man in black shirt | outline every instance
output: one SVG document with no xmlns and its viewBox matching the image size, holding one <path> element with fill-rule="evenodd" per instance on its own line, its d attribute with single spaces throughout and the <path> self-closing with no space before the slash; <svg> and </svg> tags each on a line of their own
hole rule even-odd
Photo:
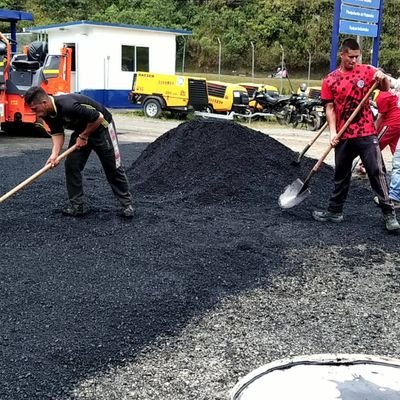
<svg viewBox="0 0 400 400">
<path fill-rule="evenodd" d="M 90 98 L 79 94 L 69 94 L 54 96 L 49 96 L 41 87 L 32 87 L 25 93 L 25 103 L 35 112 L 37 117 L 43 119 L 49 126 L 53 144 L 51 154 L 47 162 L 53 167 L 58 164 L 57 159 L 64 144 L 64 129 L 69 129 L 73 131 L 69 143 L 69 147 L 76 143 L 78 150 L 70 154 L 66 159 L 65 165 L 67 193 L 71 204 L 63 210 L 63 215 L 74 216 L 84 216 L 88 210 L 83 191 L 82 178 L 82 172 L 92 150 L 98 155 L 111 188 L 122 206 L 121 216 L 131 218 L 135 215 L 127 177 L 121 163 L 115 128 L 111 113 L 103 106 Z"/>
</svg>

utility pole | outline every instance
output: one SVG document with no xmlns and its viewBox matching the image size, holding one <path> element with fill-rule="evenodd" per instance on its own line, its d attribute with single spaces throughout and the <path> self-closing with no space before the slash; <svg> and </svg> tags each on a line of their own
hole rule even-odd
<svg viewBox="0 0 400 400">
<path fill-rule="evenodd" d="M 308 78 L 307 85 L 309 88 L 310 84 L 311 70 L 311 53 L 307 48 L 308 56 L 309 54 L 308 65 Z"/>
<path fill-rule="evenodd" d="M 186 41 L 185 36 L 182 36 L 183 40 L 183 48 L 182 65 L 182 73 L 184 73 L 185 65 L 185 55 L 186 45 Z"/>
<path fill-rule="evenodd" d="M 282 45 L 280 43 L 279 47 L 280 46 L 282 54 L 281 61 L 281 70 L 283 74 L 284 68 L 284 49 Z M 280 92 L 282 95 L 283 87 L 283 78 L 281 75 Z"/>
<path fill-rule="evenodd" d="M 254 80 L 254 74 L 255 58 L 254 43 L 251 41 L 250 41 L 252 48 L 252 80 Z"/>
<path fill-rule="evenodd" d="M 221 57 L 222 49 L 221 42 L 219 37 L 217 37 L 217 39 L 219 44 L 219 48 L 218 65 L 218 71 L 219 81 L 221 78 L 220 79 L 221 72 Z"/>
</svg>

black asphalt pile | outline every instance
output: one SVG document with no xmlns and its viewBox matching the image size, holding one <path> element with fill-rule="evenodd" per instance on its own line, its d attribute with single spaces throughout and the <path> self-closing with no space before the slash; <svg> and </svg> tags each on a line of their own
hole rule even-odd
<svg viewBox="0 0 400 400">
<path fill-rule="evenodd" d="M 284 186 L 307 172 L 306 168 L 311 168 L 311 163 L 304 160 L 302 168 L 289 168 L 290 162 L 295 159 L 295 153 L 274 139 L 262 133 L 231 122 L 194 121 L 185 123 L 169 131 L 148 146 L 138 159 L 132 165 L 129 174 L 138 191 L 151 194 L 163 194 L 201 204 L 241 202 L 275 202 Z M 321 174 L 331 174 L 331 169 L 323 166 Z"/>
<path fill-rule="evenodd" d="M 63 217 L 60 211 L 66 200 L 63 166 L 54 169 L 0 205 L 0 400 L 7 400 L 156 400 L 227 399 L 229 391 L 240 377 L 266 362 L 307 353 L 360 353 L 399 356 L 400 342 L 399 294 L 400 282 L 399 237 L 385 232 L 381 214 L 372 201 L 373 194 L 365 182 L 353 181 L 342 224 L 320 224 L 311 219 L 311 210 L 325 206 L 332 187 L 332 168 L 324 165 L 311 182 L 312 195 L 293 209 L 280 210 L 277 199 L 286 185 L 307 175 L 315 161 L 305 158 L 300 167 L 290 165 L 296 154 L 264 134 L 231 123 L 190 122 L 166 133 L 147 147 L 142 142 L 121 146 L 122 158 L 128 172 L 137 206 L 137 216 L 130 222 L 117 216 L 118 206 L 95 154 L 91 157 L 85 171 L 85 190 L 93 211 L 83 219 Z M 0 192 L 4 193 L 42 167 L 50 150 L 39 150 L 12 157 L 0 157 Z"/>
</svg>

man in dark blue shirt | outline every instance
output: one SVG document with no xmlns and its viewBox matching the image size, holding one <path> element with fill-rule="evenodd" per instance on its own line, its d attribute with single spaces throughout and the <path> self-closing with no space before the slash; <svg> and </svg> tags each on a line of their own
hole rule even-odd
<svg viewBox="0 0 400 400">
<path fill-rule="evenodd" d="M 132 204 L 132 199 L 126 174 L 122 166 L 115 128 L 111 113 L 103 106 L 90 98 L 79 94 L 69 94 L 54 96 L 49 96 L 41 87 L 32 87 L 25 93 L 25 102 L 36 114 L 37 118 L 42 118 L 49 126 L 53 144 L 51 154 L 47 162 L 53 167 L 58 164 L 57 159 L 64 144 L 65 137 L 64 129 L 69 129 L 73 131 L 69 143 L 69 147 L 76 144 L 78 150 L 71 153 L 67 158 L 65 164 L 67 191 L 71 205 L 62 210 L 64 215 L 73 216 L 83 216 L 89 211 L 83 191 L 82 172 L 92 150 L 98 155 L 111 188 L 121 204 L 123 217 L 130 218 L 134 217 L 134 208 Z"/>
</svg>

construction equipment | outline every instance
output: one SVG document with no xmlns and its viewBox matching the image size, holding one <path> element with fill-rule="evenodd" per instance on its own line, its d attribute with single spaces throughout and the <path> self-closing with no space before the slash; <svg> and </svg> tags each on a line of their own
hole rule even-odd
<svg viewBox="0 0 400 400">
<path fill-rule="evenodd" d="M 303 183 L 300 179 L 297 179 L 285 188 L 284 192 L 280 196 L 278 201 L 281 208 L 291 208 L 302 202 L 307 197 L 311 194 L 309 186 L 311 179 L 319 169 L 325 159 L 334 146 L 330 144 L 321 157 L 316 163 L 306 178 Z M 374 83 L 352 113 L 344 125 L 337 134 L 336 138 L 340 138 L 354 119 L 364 104 L 370 97 L 372 93 L 378 86 L 378 82 L 376 80 Z"/>
<path fill-rule="evenodd" d="M 48 55 L 47 42 L 35 41 L 25 47 L 23 53 L 12 54 L 10 44 L 3 41 L 0 44 L 0 117 L 1 129 L 8 133 L 32 133 L 41 132 L 46 134 L 46 128 L 42 121 L 38 121 L 36 115 L 24 103 L 24 95 L 31 86 L 40 86 L 50 95 L 61 93 L 69 93 L 71 89 L 71 68 L 72 50 L 65 47 L 61 49 L 60 54 Z"/>
<path fill-rule="evenodd" d="M 208 108 L 209 112 L 214 113 L 219 113 L 228 114 L 232 112 L 245 115 L 250 114 L 249 103 L 249 98 L 247 90 L 242 86 L 237 84 L 218 81 L 207 81 L 207 86 L 209 103 Z"/>
<path fill-rule="evenodd" d="M 199 111 L 205 111 L 208 104 L 207 87 L 205 79 L 179 75 L 160 74 L 147 72 L 135 72 L 133 78 L 132 90 L 129 94 L 129 101 L 134 104 L 142 105 L 145 116 L 152 118 L 157 118 L 161 116 L 162 111 L 169 111 L 180 117 L 185 116 L 190 112 L 194 110 Z"/>
</svg>

